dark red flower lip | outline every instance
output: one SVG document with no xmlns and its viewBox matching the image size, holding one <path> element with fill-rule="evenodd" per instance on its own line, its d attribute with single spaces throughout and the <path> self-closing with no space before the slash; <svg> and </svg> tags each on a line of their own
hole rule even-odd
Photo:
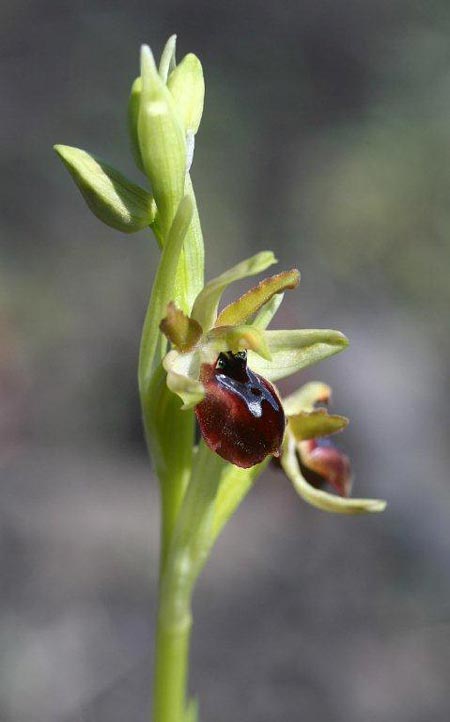
<svg viewBox="0 0 450 722">
<path fill-rule="evenodd" d="M 203 364 L 201 368 L 200 380 L 205 389 L 205 398 L 197 405 L 195 410 L 201 433 L 209 447 L 223 458 L 239 467 L 248 468 L 264 460 L 267 456 L 280 454 L 286 422 L 281 402 L 273 386 L 265 379 L 248 368 L 246 352 L 235 353 L 221 353 L 215 364 Z"/>
</svg>

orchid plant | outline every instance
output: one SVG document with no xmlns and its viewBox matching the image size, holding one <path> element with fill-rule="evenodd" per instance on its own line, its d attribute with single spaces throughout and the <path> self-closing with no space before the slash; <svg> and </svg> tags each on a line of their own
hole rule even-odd
<svg viewBox="0 0 450 722">
<path fill-rule="evenodd" d="M 131 145 L 136 165 L 148 180 L 148 189 L 133 182 L 101 159 L 77 148 L 57 144 L 54 148 L 71 174 L 91 211 L 104 223 L 126 234 L 148 228 L 152 229 L 161 251 L 143 327 L 138 374 L 145 436 L 159 482 L 161 497 L 161 546 L 153 696 L 153 722 L 194 722 L 197 718 L 197 702 L 186 697 L 192 596 L 195 583 L 216 539 L 271 458 L 275 458 L 301 498 L 324 511 L 348 514 L 383 511 L 385 502 L 372 499 L 350 499 L 351 474 L 349 459 L 329 441 L 329 436 L 344 429 L 349 420 L 327 412 L 331 389 L 321 382 L 308 383 L 282 401 L 274 383 L 344 349 L 349 342 L 342 333 L 332 330 L 268 330 L 286 291 L 297 287 L 301 274 L 295 269 L 270 276 L 219 311 L 222 295 L 230 284 L 262 273 L 277 261 L 271 251 L 261 251 L 204 284 L 204 243 L 190 172 L 204 101 L 204 82 L 201 62 L 190 53 L 177 64 L 175 54 L 176 36 L 167 41 L 158 68 L 149 46 L 142 46 L 140 74 L 132 84 L 128 114 Z"/>
</svg>

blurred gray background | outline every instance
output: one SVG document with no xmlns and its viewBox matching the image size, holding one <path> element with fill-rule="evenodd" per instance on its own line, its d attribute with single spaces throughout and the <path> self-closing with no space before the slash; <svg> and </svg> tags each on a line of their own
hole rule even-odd
<svg viewBox="0 0 450 722">
<path fill-rule="evenodd" d="M 0 340 L 0 471 L 1 475 L 0 718 L 1 722 L 147 722 L 149 715 L 158 536 L 158 494 L 142 441 L 135 377 L 140 329 L 157 257 L 153 239 L 144 233 L 126 237 L 101 225 L 90 213 L 50 147 L 57 142 L 82 147 L 106 158 L 141 183 L 130 158 L 125 122 L 129 86 L 138 72 L 138 45 L 148 41 L 158 55 L 168 34 L 179 33 L 178 57 L 193 50 L 204 64 L 208 95 L 193 170 L 206 241 L 208 277 L 258 250 L 274 248 L 283 269 L 297 264 L 303 273 L 301 288 L 288 296 L 276 325 L 339 328 L 351 337 L 351 349 L 283 386 L 288 391 L 304 380 L 319 378 L 334 386 L 334 410 L 350 415 L 353 423 L 339 441 L 354 460 L 355 494 L 388 498 L 388 512 L 378 517 L 337 518 L 305 506 L 281 474 L 270 472 L 261 479 L 223 535 L 202 578 L 196 598 L 191 687 L 200 697 L 202 722 L 425 722 L 450 720 L 450 502 L 448 425 L 450 260 L 450 10 L 447 0 L 423 3 L 398 0 L 184 1 L 72 2 L 5 0 L 0 5 L 1 186 Z"/>
</svg>

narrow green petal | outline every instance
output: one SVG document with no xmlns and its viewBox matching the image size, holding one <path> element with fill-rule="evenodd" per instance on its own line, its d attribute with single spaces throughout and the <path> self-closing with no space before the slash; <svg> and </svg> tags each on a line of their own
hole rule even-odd
<svg viewBox="0 0 450 722">
<path fill-rule="evenodd" d="M 263 330 L 270 324 L 284 298 L 284 293 L 280 293 L 275 295 L 266 303 L 262 307 L 251 323 L 255 327 L 259 328 Z"/>
<path fill-rule="evenodd" d="M 151 225 L 155 219 L 156 207 L 152 196 L 146 191 L 130 181 L 121 173 L 95 156 L 77 148 L 63 145 L 55 145 L 54 148 L 73 178 L 89 208 L 104 223 L 122 232 L 129 233 L 135 232 Z"/>
<path fill-rule="evenodd" d="M 276 262 L 274 255 L 271 251 L 263 251 L 245 260 L 208 282 L 195 300 L 191 315 L 194 319 L 198 321 L 204 330 L 208 330 L 213 327 L 216 319 L 218 306 L 224 291 L 230 284 L 241 279 L 255 275 L 263 271 Z"/>
<path fill-rule="evenodd" d="M 312 411 L 317 403 L 328 403 L 331 397 L 332 392 L 330 386 L 322 382 L 317 382 L 313 381 L 304 385 L 290 395 L 283 399 L 283 407 L 286 415 L 288 416 L 296 414 L 302 411 Z"/>
<path fill-rule="evenodd" d="M 341 332 L 330 330 L 289 330 L 285 331 L 269 330 L 264 333 L 272 358 L 270 362 L 249 351 L 249 366 L 255 371 L 271 381 L 275 381 L 295 373 L 302 369 L 337 353 L 343 350 L 349 344 L 347 339 Z"/>
<path fill-rule="evenodd" d="M 310 412 L 301 412 L 289 417 L 289 428 L 296 440 L 300 441 L 324 437 L 338 432 L 342 430 L 348 425 L 349 421 L 346 417 L 338 415 L 331 415 L 324 409 L 317 409 Z"/>
<path fill-rule="evenodd" d="M 185 314 L 171 301 L 167 306 L 166 315 L 162 320 L 160 324 L 160 329 L 173 345 L 183 352 L 191 350 L 199 340 L 202 335 L 202 330 L 199 324 L 191 318 Z"/>
<path fill-rule="evenodd" d="M 308 483 L 303 477 L 300 470 L 295 451 L 295 441 L 285 442 L 285 446 L 281 458 L 281 464 L 286 474 L 292 483 L 299 495 L 308 503 L 315 507 L 328 512 L 352 515 L 367 513 L 382 512 L 386 507 L 386 501 L 375 499 L 349 499 L 336 496 L 315 488 Z"/>
<path fill-rule="evenodd" d="M 242 324 L 246 322 L 266 304 L 275 295 L 290 289 L 296 288 L 300 280 L 300 275 L 297 269 L 293 269 L 289 271 L 280 273 L 263 280 L 221 311 L 216 320 L 216 325 L 233 325 Z"/>
</svg>

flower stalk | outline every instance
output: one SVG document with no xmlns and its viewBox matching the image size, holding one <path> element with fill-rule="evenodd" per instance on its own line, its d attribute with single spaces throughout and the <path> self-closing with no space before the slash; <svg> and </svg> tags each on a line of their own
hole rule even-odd
<svg viewBox="0 0 450 722">
<path fill-rule="evenodd" d="M 197 579 L 219 534 L 274 455 L 302 498 L 322 510 L 348 514 L 381 511 L 385 505 L 382 501 L 349 499 L 350 473 L 349 459 L 336 449 L 325 448 L 322 439 L 344 428 L 348 422 L 344 417 L 328 414 L 329 388 L 319 382 L 308 384 L 282 402 L 275 382 L 344 349 L 349 342 L 341 332 L 326 329 L 268 330 L 286 291 L 297 288 L 301 276 L 295 268 L 266 278 L 220 311 L 222 293 L 234 282 L 260 274 L 277 261 L 271 251 L 263 251 L 233 266 L 204 285 L 204 241 L 190 171 L 204 104 L 204 82 L 201 61 L 190 53 L 177 64 L 175 35 L 166 43 L 158 68 L 148 45 L 141 49 L 141 75 L 133 82 L 128 109 L 128 124 L 132 151 L 137 167 L 146 177 L 147 189 L 129 180 L 108 164 L 79 149 L 58 145 L 56 149 L 90 208 L 100 220 L 125 234 L 151 228 L 161 251 L 144 320 L 138 367 L 138 382 L 146 440 L 160 488 L 161 504 L 161 543 L 153 693 L 153 722 L 197 722 L 197 704 L 187 695 L 192 593 Z M 196 444 L 197 420 L 203 438 Z M 330 484 L 338 495 L 321 488 Z"/>
</svg>

